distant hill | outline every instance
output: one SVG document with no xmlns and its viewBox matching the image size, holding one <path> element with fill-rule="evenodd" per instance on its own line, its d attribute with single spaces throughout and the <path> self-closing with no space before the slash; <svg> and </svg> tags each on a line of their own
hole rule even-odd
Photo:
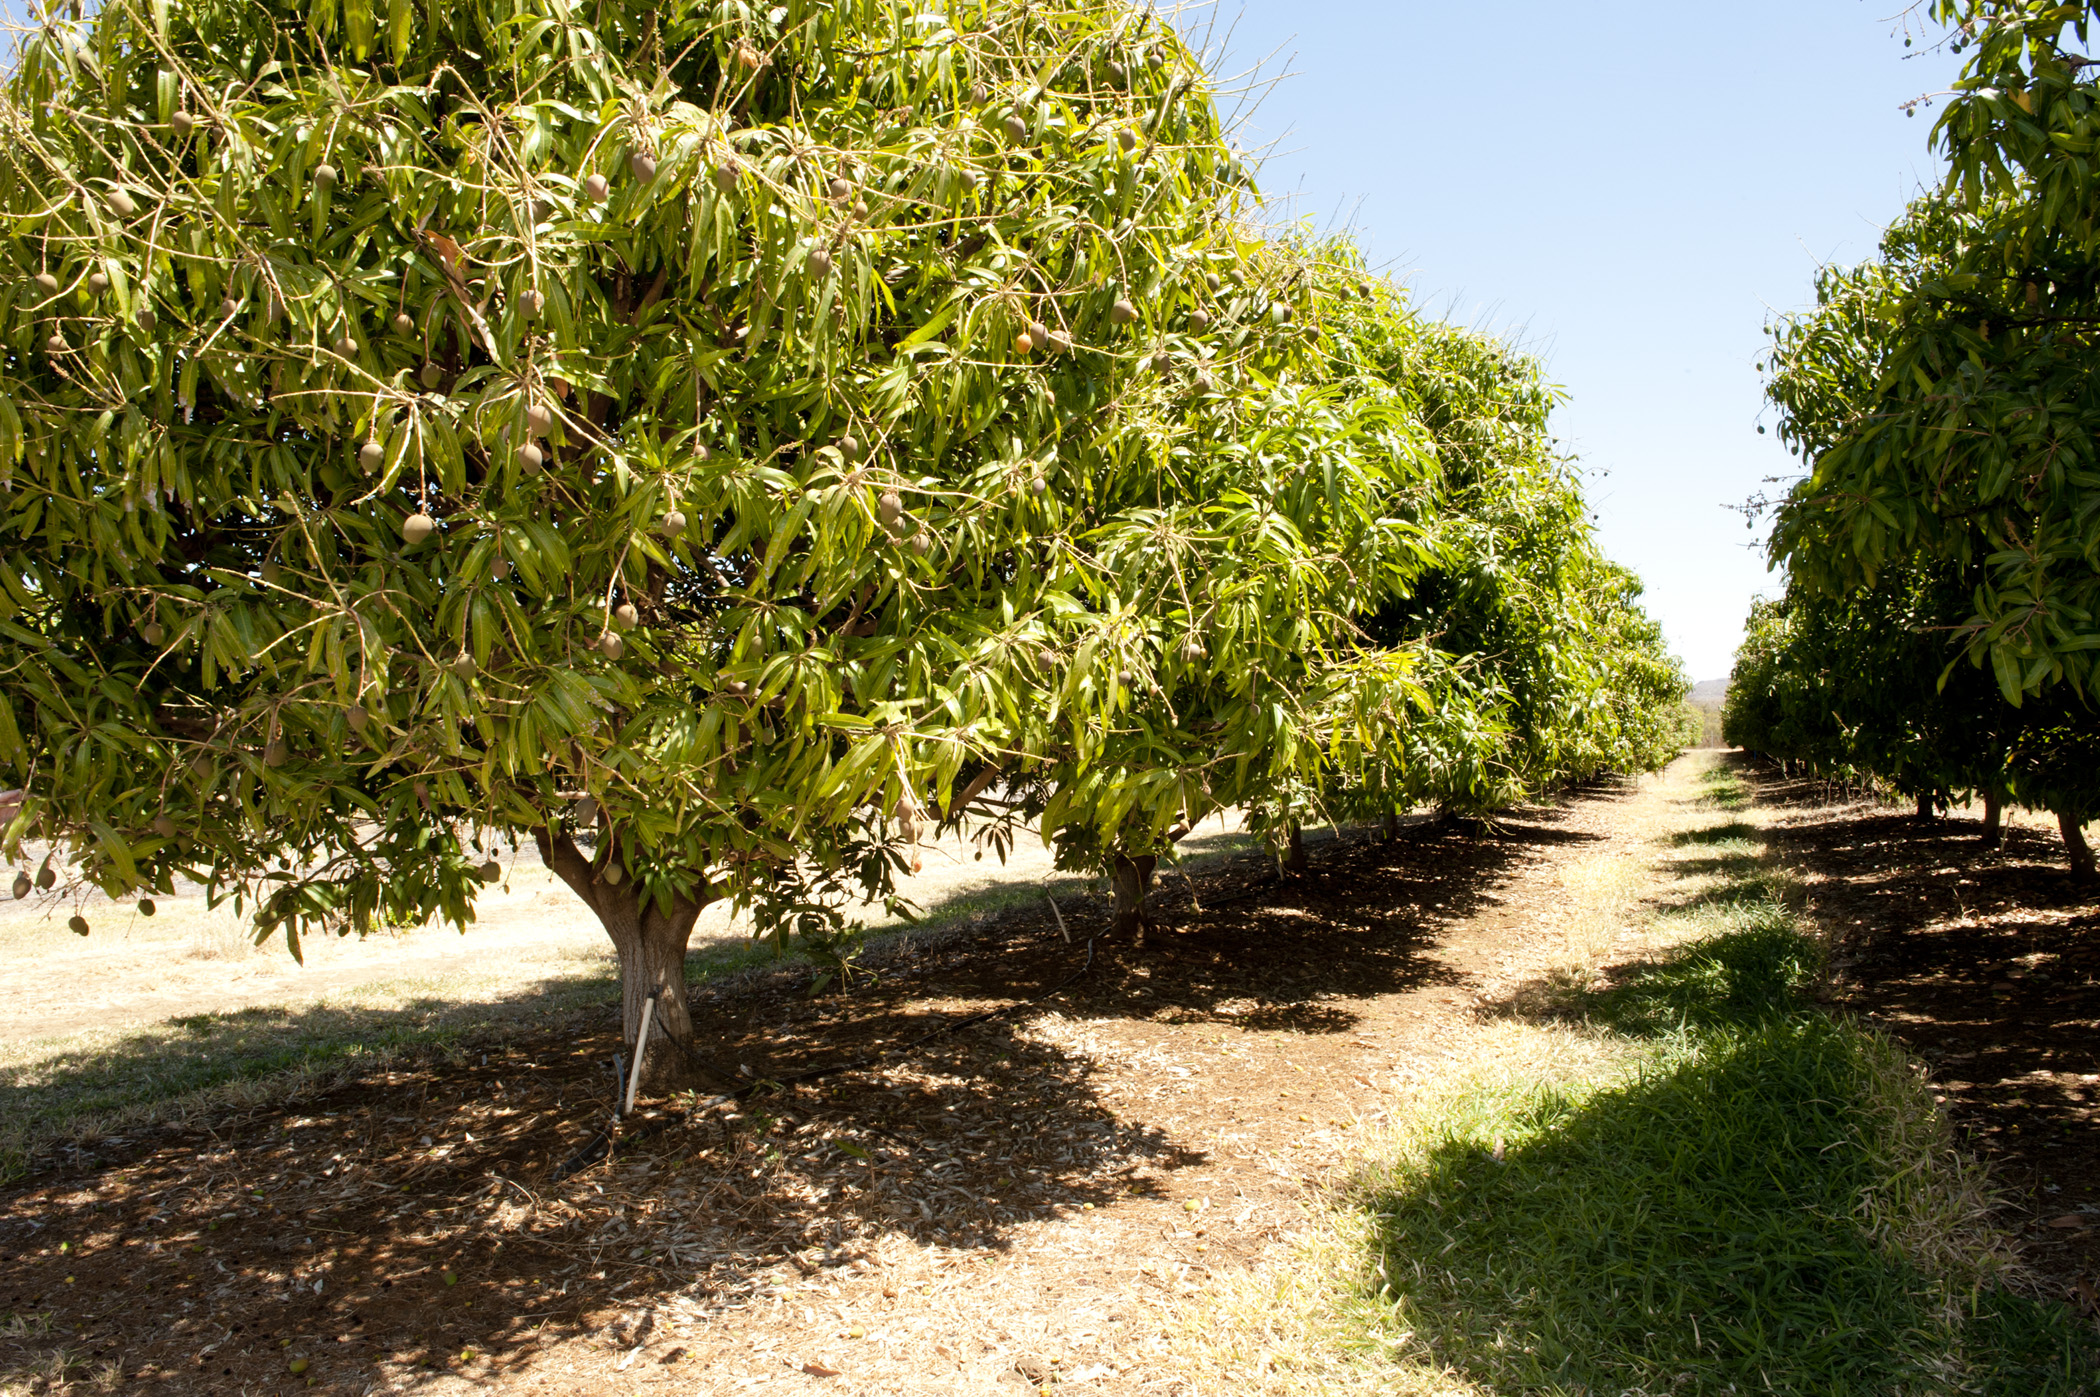
<svg viewBox="0 0 2100 1397">
<path fill-rule="evenodd" d="M 1688 703 L 1698 711 L 1703 721 L 1703 734 L 1698 746 L 1712 748 L 1723 747 L 1721 717 L 1728 688 L 1728 679 L 1717 679 L 1697 682 L 1688 696 Z"/>
</svg>

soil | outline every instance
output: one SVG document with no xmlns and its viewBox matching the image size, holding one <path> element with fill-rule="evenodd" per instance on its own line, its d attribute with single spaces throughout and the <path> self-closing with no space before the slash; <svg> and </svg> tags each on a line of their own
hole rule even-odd
<svg viewBox="0 0 2100 1397">
<path fill-rule="evenodd" d="M 614 1157 L 557 1184 L 549 1179 L 608 1119 L 618 1024 L 610 1011 L 455 1066 L 400 1072 L 200 1135 L 104 1142 L 100 1158 L 0 1198 L 0 1312 L 50 1317 L 17 1341 L 20 1354 L 61 1352 L 81 1379 L 106 1366 L 171 1393 L 498 1389 L 580 1394 L 651 1387 L 981 1393 L 1058 1375 L 1061 1391 L 1136 1392 L 1166 1377 L 1161 1314 L 1217 1268 L 1244 1264 L 1298 1222 L 1308 1183 L 1342 1156 L 1352 1128 L 1452 1055 L 1452 1033 L 1511 977 L 1541 972 L 1566 954 L 1550 912 L 1554 863 L 1608 840 L 1630 786 L 1511 816 L 1492 839 L 1419 823 L 1394 843 L 1313 838 L 1311 875 L 1285 881 L 1258 855 L 1216 864 L 1198 887 L 1172 872 L 1161 878 L 1146 946 L 1083 940 L 1108 919 L 1105 900 L 1065 900 L 1058 910 L 1079 939 L 1067 943 L 1049 906 L 896 958 L 878 981 L 814 999 L 798 974 L 780 973 L 694 996 L 696 1029 L 726 1078 L 772 1077 L 894 1049 L 882 1063 L 752 1101 L 731 1115 L 655 1110 L 629 1122 Z M 1045 995 L 1015 1012 L 909 1047 L 942 1025 Z"/>
<path fill-rule="evenodd" d="M 1069 943 L 1048 905 L 897 953 L 877 977 L 816 998 L 799 971 L 747 977 L 694 996 L 695 1027 L 726 1084 L 882 1057 L 725 1112 L 663 1104 L 626 1123 L 612 1157 L 555 1180 L 608 1119 L 618 1017 L 601 1010 L 464 1061 L 395 1072 L 199 1133 L 103 1141 L 96 1156 L 0 1195 L 0 1372 L 127 1381 L 157 1393 L 773 1392 L 896 1393 L 1162 1393 L 1180 1389 L 1167 1344 L 1176 1307 L 1215 1273 L 1273 1254 L 1368 1124 L 1459 1054 L 1482 1012 L 1569 961 L 1565 873 L 1611 852 L 1646 855 L 1635 817 L 1654 785 L 1625 783 L 1510 815 L 1487 837 L 1424 822 L 1394 841 L 1310 839 L 1312 872 L 1288 880 L 1257 856 L 1215 863 L 1197 884 L 1163 875 L 1146 945 L 1085 939 L 1108 920 L 1104 900 L 1060 900 Z M 1965 862 L 1875 837 L 1886 814 L 1802 807 L 1778 835 L 1816 874 L 1821 916 L 1853 897 L 1861 957 L 1939 903 L 1934 867 L 2003 867 L 2006 935 L 2070 946 L 2077 918 L 2018 842 L 2002 860 Z M 1960 1093 L 1949 1104 L 1991 1143 L 2072 1127 L 2073 1086 L 2007 1088 L 2022 1062 L 2091 1071 L 2082 1031 L 2054 1043 L 1977 1008 L 1960 1091 L 2023 1113 L 1993 1122 Z M 1933 997 L 1854 960 L 1845 992 L 1888 1021 Z M 2006 1004 L 2054 1006 L 2069 973 L 2051 959 L 2047 985 L 2012 980 Z M 1962 889 L 1970 917 L 1996 904 Z M 926 1038 L 995 1008 L 1009 1013 Z"/>
<path fill-rule="evenodd" d="M 1873 802 L 1831 801 L 1824 787 L 1744 763 L 1758 803 L 1789 807 L 1768 833 L 1776 850 L 1807 884 L 1817 920 L 1834 936 L 1835 1001 L 1890 1034 L 1930 1068 L 1933 1086 L 1961 1141 L 1989 1166 L 2003 1196 L 1998 1221 L 2020 1237 L 2025 1258 L 2057 1296 L 2100 1316 L 2100 956 L 2100 884 L 2071 878 L 2054 822 L 2012 824 L 1999 850 L 1982 847 L 1980 810 L 1925 822 Z"/>
</svg>

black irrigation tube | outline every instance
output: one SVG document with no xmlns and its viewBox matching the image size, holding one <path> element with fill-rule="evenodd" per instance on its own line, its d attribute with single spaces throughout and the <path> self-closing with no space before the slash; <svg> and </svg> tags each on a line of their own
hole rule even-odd
<svg viewBox="0 0 2100 1397">
<path fill-rule="evenodd" d="M 850 1071 L 867 1068 L 912 1051 L 937 1038 L 1040 1004 L 1064 992 L 1090 971 L 1098 933 L 1086 941 L 1084 958 L 1080 967 L 1059 984 L 1039 995 L 947 1024 L 906 1043 L 870 1055 L 776 1079 L 764 1078 L 698 1103 L 682 1115 L 637 1132 L 633 1138 L 642 1139 L 676 1122 L 688 1121 L 719 1106 L 739 1102 L 764 1089 L 780 1090 Z M 551 1172 L 549 1183 L 560 1183 L 610 1155 L 618 1122 L 617 1107 L 625 1086 L 623 1077 L 616 1084 L 614 1123 L 601 1130 Z M 712 1075 L 726 1076 L 722 1069 L 686 1045 L 678 1044 L 690 1059 Z"/>
</svg>

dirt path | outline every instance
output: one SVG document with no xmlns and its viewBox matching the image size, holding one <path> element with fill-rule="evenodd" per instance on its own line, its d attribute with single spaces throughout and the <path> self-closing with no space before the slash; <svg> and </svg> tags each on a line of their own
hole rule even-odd
<svg viewBox="0 0 2100 1397">
<path fill-rule="evenodd" d="M 667 1114 L 614 1160 L 557 1186 L 548 1171 L 602 1120 L 608 1040 L 527 1042 L 447 1071 L 406 1072 L 199 1139 L 112 1144 L 109 1164 L 85 1178 L 45 1180 L 0 1201 L 0 1312 L 49 1316 L 20 1337 L 23 1356 L 63 1348 L 80 1379 L 109 1364 L 166 1392 L 367 1391 L 997 1393 L 1057 1380 L 1058 1391 L 1137 1394 L 1176 1391 L 1170 1316 L 1213 1275 L 1269 1256 L 1303 1224 L 1308 1184 L 1353 1156 L 1359 1129 L 1466 1053 L 1481 1006 L 1567 962 L 1589 962 L 1640 932 L 1626 916 L 1652 875 L 1654 829 L 1689 801 L 1694 756 L 1665 778 L 1516 814 L 1493 839 L 1421 826 L 1390 846 L 1359 839 L 1316 846 L 1312 875 L 1281 883 L 1260 859 L 1228 864 L 1201 882 L 1199 909 L 1176 879 L 1160 900 L 1172 925 L 1145 949 L 1099 944 L 1091 971 L 1049 1003 L 902 1051 L 886 1065 L 755 1102 L 738 1120 L 686 1124 Z M 905 1043 L 942 1024 L 1059 986 L 1083 959 L 1043 912 L 1009 914 L 992 928 L 900 962 L 878 983 L 815 1001 L 787 978 L 700 996 L 695 1017 L 727 1073 L 768 1077 Z M 1101 908 L 1067 907 L 1077 926 L 1099 925 Z"/>
</svg>

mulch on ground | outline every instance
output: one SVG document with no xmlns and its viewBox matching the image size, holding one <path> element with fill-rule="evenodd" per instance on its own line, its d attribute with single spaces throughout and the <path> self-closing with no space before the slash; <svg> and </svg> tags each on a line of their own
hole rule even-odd
<svg viewBox="0 0 2100 1397">
<path fill-rule="evenodd" d="M 556 1184 L 551 1172 L 597 1134 L 612 1107 L 616 1006 L 474 1053 L 380 1076 L 203 1132 L 103 1140 L 52 1161 L 0 1202 L 0 1373 L 41 1363 L 50 1380 L 143 1382 L 164 1393 L 365 1391 L 372 1382 L 439 1392 L 463 1381 L 587 1392 L 646 1363 L 690 1381 L 717 1355 L 663 1339 L 673 1321 L 765 1304 L 800 1313 L 877 1274 L 870 1239 L 900 1234 L 960 1271 L 1035 1220 L 1140 1208 L 1160 1243 L 1141 1271 L 1166 1289 L 1253 1254 L 1304 1186 L 1290 1159 L 1379 1098 L 1366 1073 L 1410 1075 L 1438 1055 L 1438 1020 L 1471 1014 L 1477 974 L 1439 949 L 1441 929 L 1482 921 L 1519 868 L 1599 837 L 1568 826 L 1564 809 L 1513 816 L 1492 839 L 1421 824 L 1390 846 L 1361 839 L 1316 844 L 1313 874 L 1284 881 L 1266 859 L 1244 858 L 1194 886 L 1168 872 L 1154 900 L 1162 922 L 1143 948 L 1097 941 L 1089 970 L 1045 1005 L 919 1043 L 931 1029 L 1071 982 L 1105 907 L 1064 904 L 1069 943 L 1048 906 L 899 954 L 846 991 L 812 998 L 804 971 L 757 976 L 694 995 L 697 1038 L 728 1081 L 774 1078 L 912 1044 L 879 1064 L 689 1119 L 663 1106 L 630 1121 L 615 1157 Z M 841 1312 L 840 1343 L 859 1336 Z"/>
<path fill-rule="evenodd" d="M 726 1081 L 770 1079 L 884 1052 L 882 1062 L 688 1119 L 667 1102 L 633 1120 L 613 1157 L 557 1183 L 551 1174 L 598 1133 L 611 1110 L 617 1007 L 197 1131 L 93 1142 L 0 1195 L 0 1370 L 172 1393 L 461 1392 L 747 1391 L 784 1375 L 841 1392 L 905 1390 L 899 1372 L 981 1372 L 993 1353 L 1025 1387 L 1054 1372 L 1064 1392 L 1158 1392 L 1123 1295 L 1185 1296 L 1216 1270 L 1249 1262 L 1297 1216 L 1309 1182 L 1400 1082 L 1432 1075 L 1494 981 L 1550 969 L 1558 891 L 1550 865 L 1606 846 L 1618 796 L 1604 789 L 1559 807 L 1518 812 L 1491 838 L 1419 824 L 1391 846 L 1362 839 L 1316 844 L 1311 875 L 1284 881 L 1259 857 L 1224 866 L 1194 888 L 1167 873 L 1147 947 L 1100 941 L 1077 982 L 1105 907 L 1064 902 L 1069 943 L 1048 906 L 902 949 L 845 992 L 812 997 L 805 971 L 783 971 L 705 987 L 692 1000 L 699 1041 Z M 2094 1229 L 2050 1224 L 2100 1214 L 2100 1151 L 2095 1150 L 2095 903 L 2052 868 L 2047 840 L 2018 830 L 2002 854 L 1984 854 L 1961 821 L 1920 832 L 1880 807 L 1835 806 L 1773 775 L 1748 771 L 1762 799 L 1792 805 L 1775 839 L 1809 881 L 1821 922 L 1842 930 L 1839 995 L 1929 1060 L 1957 1125 L 1996 1166 L 2031 1260 L 2075 1296 L 2094 1279 Z M 984 1320 L 986 1286 L 1007 1260 L 1029 1269 L 1031 1311 L 1099 1315 L 1060 1331 L 1061 1352 L 1030 1357 L 1029 1314 Z M 1062 987 L 1049 1001 L 924 1042 L 931 1030 Z M 967 1353 L 957 1325 L 991 1330 Z"/>
<path fill-rule="evenodd" d="M 1925 822 L 1873 802 L 1832 802 L 1820 783 L 1786 779 L 1770 766 L 1741 765 L 1760 802 L 1790 809 L 1772 835 L 1781 857 L 1806 875 L 1816 920 L 1835 935 L 1836 1000 L 1890 1034 L 1931 1067 L 1932 1084 L 1962 1142 L 1990 1165 L 2003 1196 L 1999 1220 L 2019 1236 L 2026 1259 L 2070 1302 L 2100 1317 L 2100 941 L 2100 886 L 2071 879 L 2056 835 L 2029 827 L 2012 827 L 1999 851 L 1982 847 L 1980 820 L 1956 817 Z"/>
</svg>

